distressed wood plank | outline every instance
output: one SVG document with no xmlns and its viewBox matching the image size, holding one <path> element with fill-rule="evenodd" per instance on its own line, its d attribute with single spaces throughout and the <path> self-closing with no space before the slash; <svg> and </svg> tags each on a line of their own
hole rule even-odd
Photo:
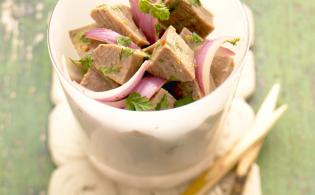
<svg viewBox="0 0 315 195">
<path fill-rule="evenodd" d="M 290 107 L 289 111 L 266 140 L 259 161 L 261 166 L 263 190 L 264 194 L 275 195 L 315 194 L 315 156 L 314 152 L 315 144 L 315 56 L 313 50 L 315 43 L 315 22 L 314 18 L 315 8 L 315 1 L 305 0 L 263 0 L 244 0 L 253 8 L 257 27 L 255 51 L 258 71 L 258 89 L 255 96 L 251 101 L 257 108 L 265 95 L 274 82 L 281 81 L 283 88 L 282 103 L 288 103 Z M 47 18 L 56 0 L 46 0 L 42 1 L 30 0 L 0 0 L 2 8 L 5 2 L 13 2 L 16 11 L 11 22 L 5 25 L 0 22 L 0 115 L 0 194 L 24 195 L 39 194 L 44 194 L 52 168 L 46 145 L 47 116 L 51 108 L 49 97 L 51 67 L 45 40 L 41 40 L 41 35 L 45 37 Z M 14 21 L 18 21 L 18 31 L 14 31 Z M 1 8 L 0 16 L 4 13 Z"/>
<path fill-rule="evenodd" d="M 0 23 L 0 65 L 0 152 L 0 194 L 24 195 L 41 194 L 45 193 L 52 166 L 46 145 L 46 141 L 47 117 L 51 107 L 48 96 L 50 87 L 51 67 L 46 45 L 45 35 L 48 13 L 51 9 L 53 1 L 48 0 L 44 1 L 28 0 L 13 1 L 9 0 L 1 0 Z"/>
<path fill-rule="evenodd" d="M 258 73 L 258 89 L 252 103 L 257 107 L 272 84 L 277 81 L 281 82 L 283 88 L 282 93 L 281 103 L 288 103 L 289 107 L 289 111 L 272 132 L 266 141 L 259 159 L 259 163 L 261 167 L 263 190 L 264 194 L 275 195 L 315 194 L 315 155 L 314 151 L 315 145 L 315 121 L 315 57 L 313 48 L 315 44 L 315 22 L 314 18 L 315 8 L 315 1 L 303 0 L 266 0 L 262 1 L 258 0 L 245 0 L 253 8 L 256 22 L 256 45 L 255 50 Z"/>
</svg>

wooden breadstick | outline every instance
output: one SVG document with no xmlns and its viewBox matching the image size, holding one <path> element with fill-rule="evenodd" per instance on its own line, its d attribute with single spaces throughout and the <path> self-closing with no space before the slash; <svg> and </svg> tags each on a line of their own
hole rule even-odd
<svg viewBox="0 0 315 195">
<path fill-rule="evenodd" d="M 203 173 L 182 195 L 203 195 L 210 189 L 232 169 L 243 155 L 253 146 L 259 144 L 269 132 L 271 128 L 287 109 L 287 106 L 285 105 L 281 107 L 274 112 L 272 112 L 274 108 L 275 103 L 278 95 L 280 86 L 279 85 L 275 85 L 262 105 L 257 115 L 255 122 L 251 131 L 230 151 L 225 155 L 217 160 L 212 167 Z M 265 117 L 262 116 L 269 116 Z"/>
<path fill-rule="evenodd" d="M 265 125 L 258 127 L 252 131 L 247 135 L 230 151 L 225 155 L 216 161 L 213 166 L 198 178 L 182 195 L 203 195 L 223 178 L 237 163 L 241 156 L 245 154 L 249 148 L 253 146 L 263 140 L 270 130 L 271 128 L 287 109 L 286 104 L 274 112 L 266 122 Z"/>
<path fill-rule="evenodd" d="M 261 147 L 263 143 L 263 141 L 252 148 L 247 152 L 246 153 L 244 157 L 242 158 L 238 164 L 236 171 L 236 173 L 238 177 L 242 177 L 246 176 L 251 166 L 256 160 L 260 151 Z"/>
</svg>

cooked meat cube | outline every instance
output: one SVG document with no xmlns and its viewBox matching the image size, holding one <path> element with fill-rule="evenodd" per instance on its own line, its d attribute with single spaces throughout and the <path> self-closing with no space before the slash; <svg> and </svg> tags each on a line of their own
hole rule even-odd
<svg viewBox="0 0 315 195">
<path fill-rule="evenodd" d="M 197 33 L 193 33 L 188 29 L 185 27 L 184 27 L 180 34 L 180 35 L 190 48 L 194 50 L 196 49 L 202 44 L 203 40 Z M 160 44 L 158 40 L 157 42 L 143 49 L 143 51 L 149 54 L 152 54 L 156 46 L 158 46 Z"/>
<path fill-rule="evenodd" d="M 156 47 L 157 46 L 160 44 L 158 40 L 157 42 L 141 50 L 144 52 L 149 53 L 147 54 L 152 54 L 154 50 Z"/>
<path fill-rule="evenodd" d="M 176 29 L 179 34 L 185 26 L 191 31 L 195 32 L 204 38 L 205 37 L 214 30 L 213 15 L 198 2 L 200 1 L 184 0 L 164 0 L 165 4 L 169 7 L 171 12 L 169 20 L 164 21 L 160 21 L 164 26 L 168 26 L 173 25 Z"/>
<path fill-rule="evenodd" d="M 192 100 L 197 100 L 203 97 L 202 93 L 198 84 L 196 80 L 192 81 L 184 82 L 181 82 L 177 83 L 177 84 L 174 89 L 174 90 L 176 94 L 176 98 L 180 99 L 184 97 L 190 96 L 194 99 Z"/>
<path fill-rule="evenodd" d="M 222 84 L 228 77 L 232 72 L 234 68 L 234 61 L 232 57 L 228 56 L 220 55 L 218 55 L 214 58 L 211 69 L 211 74 L 212 74 L 216 85 L 218 86 Z"/>
<path fill-rule="evenodd" d="M 84 72 L 83 74 L 82 69 L 75 64 L 71 62 L 69 62 L 68 64 L 67 62 L 67 67 L 69 75 L 69 76 L 71 79 L 72 80 L 78 82 L 76 83 L 80 83 L 83 77 Z"/>
<path fill-rule="evenodd" d="M 132 18 L 131 11 L 129 7 L 122 5 L 116 6 L 112 6 L 102 5 L 92 10 L 91 15 L 94 20 L 100 25 L 104 26 L 104 27 L 115 31 L 125 36 L 127 36 L 131 38 L 133 42 L 140 46 L 148 45 L 149 43 L 146 39 L 146 38 L 143 34 L 137 27 L 134 22 Z"/>
<path fill-rule="evenodd" d="M 155 49 L 152 55 L 152 63 L 148 70 L 152 75 L 159 77 L 169 80 L 174 81 L 191 81 L 195 79 L 194 58 L 194 53 L 180 36 L 178 35 L 173 27 L 169 27 L 159 42 L 160 43 Z"/>
<path fill-rule="evenodd" d="M 179 82 L 172 88 L 174 97 L 178 99 L 180 99 L 186 97 L 192 97 L 194 101 L 201 99 L 203 96 L 203 94 L 201 90 L 197 81 L 195 79 L 194 81 L 184 82 Z M 216 87 L 215 83 L 212 76 L 210 74 L 210 92 L 214 91 Z"/>
<path fill-rule="evenodd" d="M 215 84 L 217 86 L 221 85 L 231 73 L 233 70 L 234 63 L 233 62 L 233 58 L 228 56 L 216 55 L 212 64 L 211 73 L 212 76 Z M 194 50 L 198 49 L 198 47 L 202 45 L 203 41 L 201 37 L 197 36 L 199 35 L 195 33 L 193 33 L 186 28 L 183 28 L 183 29 L 180 34 L 180 35 L 190 47 Z M 179 85 L 183 85 L 194 86 L 193 83 L 182 83 Z"/>
<path fill-rule="evenodd" d="M 100 91 L 104 91 L 108 90 L 113 89 L 119 86 L 119 84 L 118 84 L 112 80 L 106 77 L 105 77 L 93 67 L 89 69 L 89 70 L 84 76 L 80 84 L 85 87 L 91 90 L 99 92 Z"/>
<path fill-rule="evenodd" d="M 85 26 L 81 28 L 73 30 L 70 31 L 69 34 L 73 44 L 78 53 L 80 57 L 83 57 L 92 52 L 100 43 L 100 42 L 92 40 L 85 38 L 85 33 L 93 29 L 98 27 L 98 25 L 96 24 L 90 24 L 92 25 Z"/>
<path fill-rule="evenodd" d="M 203 41 L 203 40 L 197 33 L 193 33 L 188 29 L 186 28 L 187 27 L 183 28 L 180 34 L 180 35 L 187 44 L 192 50 L 196 50 L 198 47 L 202 45 Z"/>
<path fill-rule="evenodd" d="M 163 110 L 173 108 L 176 101 L 176 99 L 167 91 L 162 88 L 157 93 L 151 100 L 151 102 L 157 110 Z"/>
<path fill-rule="evenodd" d="M 97 70 L 98 70 L 111 79 L 120 84 L 127 82 L 134 74 L 138 69 L 143 62 L 146 54 L 138 50 L 134 50 L 130 48 L 122 46 L 111 44 L 101 44 L 94 50 L 93 54 L 94 64 Z"/>
</svg>

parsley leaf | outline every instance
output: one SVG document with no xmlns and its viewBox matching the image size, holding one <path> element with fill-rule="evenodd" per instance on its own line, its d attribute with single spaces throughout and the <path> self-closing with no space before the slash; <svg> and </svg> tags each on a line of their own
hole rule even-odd
<svg viewBox="0 0 315 195">
<path fill-rule="evenodd" d="M 90 44 L 91 42 L 91 40 L 87 38 L 86 37 L 85 33 L 83 32 L 79 32 L 77 35 L 79 41 L 81 41 L 83 43 Z"/>
<path fill-rule="evenodd" d="M 155 31 L 157 36 L 159 37 L 160 36 L 162 27 L 161 26 L 158 22 L 155 26 Z"/>
<path fill-rule="evenodd" d="M 151 3 L 150 0 L 140 0 L 139 3 L 139 8 L 142 12 L 150 14 L 155 18 L 156 18 L 159 20 L 168 20 L 170 16 L 170 12 L 168 7 L 161 1 L 159 1 L 155 3 Z"/>
<path fill-rule="evenodd" d="M 183 49 L 178 41 L 175 41 L 175 49 L 180 50 L 182 53 L 183 51 Z"/>
<path fill-rule="evenodd" d="M 168 79 L 168 81 L 178 81 L 178 79 L 173 75 L 171 75 Z"/>
<path fill-rule="evenodd" d="M 121 68 L 117 66 L 116 66 L 113 64 L 109 65 L 111 66 L 107 66 L 99 68 L 99 69 L 104 75 L 108 74 L 112 74 L 119 73 Z"/>
<path fill-rule="evenodd" d="M 129 37 L 121 36 L 117 38 L 117 44 L 123 46 L 127 47 L 128 46 L 130 45 L 132 41 Z"/>
<path fill-rule="evenodd" d="M 142 12 L 146 13 L 150 13 L 150 12 L 152 8 L 151 9 L 152 5 L 151 2 L 148 0 L 140 0 L 139 4 L 139 8 Z"/>
<path fill-rule="evenodd" d="M 102 5 L 97 6 L 97 8 L 104 8 L 109 7 L 105 4 L 100 4 Z"/>
<path fill-rule="evenodd" d="M 122 48 L 121 52 L 120 53 L 120 59 L 122 59 L 122 58 L 131 56 L 134 52 L 134 50 L 130 48 L 129 48 L 125 47 L 127 48 Z"/>
<path fill-rule="evenodd" d="M 240 40 L 240 38 L 239 37 L 229 40 L 225 41 L 233 45 L 234 46 L 238 45 L 237 44 Z"/>
<path fill-rule="evenodd" d="M 80 60 L 79 60 L 83 67 L 88 70 L 89 69 L 91 68 L 93 63 L 93 59 L 92 55 L 88 54 L 90 55 L 87 55 L 83 58 Z"/>
<path fill-rule="evenodd" d="M 84 75 L 91 67 L 92 67 L 93 63 L 94 62 L 91 54 L 87 55 L 83 58 L 79 59 L 81 60 L 76 60 L 70 59 L 72 63 L 78 66 L 81 70 Z"/>
<path fill-rule="evenodd" d="M 131 93 L 126 100 L 126 107 L 128 110 L 139 111 L 143 111 L 154 110 L 154 106 L 152 104 L 149 100 L 148 98 L 142 96 L 138 93 Z"/>
<path fill-rule="evenodd" d="M 191 103 L 195 101 L 193 100 L 192 96 L 188 96 L 186 97 L 185 97 L 176 101 L 175 103 L 175 107 L 180 107 Z"/>
<path fill-rule="evenodd" d="M 192 35 L 192 40 L 193 42 L 198 44 L 199 43 L 203 42 L 202 36 L 201 38 L 197 33 L 193 32 Z"/>
<path fill-rule="evenodd" d="M 155 5 L 151 11 L 151 15 L 156 18 L 160 20 L 168 20 L 170 16 L 170 13 L 168 8 L 165 4 L 161 3 L 156 3 Z"/>
<path fill-rule="evenodd" d="M 158 111 L 161 110 L 167 109 L 169 106 L 168 101 L 166 93 L 162 98 L 161 100 L 157 105 L 155 109 L 156 110 Z"/>
<path fill-rule="evenodd" d="M 201 4 L 200 0 L 189 0 L 190 4 L 196 6 L 201 6 Z"/>
<path fill-rule="evenodd" d="M 148 54 L 149 53 L 144 52 L 145 56 L 144 55 L 144 60 L 148 60 L 152 58 L 152 55 Z"/>
</svg>

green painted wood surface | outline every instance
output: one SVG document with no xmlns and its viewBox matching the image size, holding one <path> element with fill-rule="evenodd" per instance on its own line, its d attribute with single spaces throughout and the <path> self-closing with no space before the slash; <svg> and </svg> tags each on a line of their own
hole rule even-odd
<svg viewBox="0 0 315 195">
<path fill-rule="evenodd" d="M 49 93 L 51 72 L 51 68 L 45 40 L 36 43 L 34 39 L 36 36 L 40 38 L 46 30 L 47 16 L 55 1 L 42 1 L 43 11 L 37 11 L 36 6 L 41 7 L 36 0 L 30 0 L 8 1 L 0 0 L 0 21 L 6 21 L 3 17 L 7 16 L 8 11 L 13 14 L 11 18 L 11 22 L 5 23 L 0 23 L 0 195 L 31 195 L 44 194 L 46 189 L 50 174 L 53 168 L 46 145 L 47 139 L 46 133 L 47 127 L 47 117 L 49 112 L 52 107 L 49 101 Z M 14 30 L 10 32 L 10 27 L 14 28 L 15 22 L 19 22 L 18 35 Z M 9 7 L 4 10 L 4 6 Z M 40 14 L 43 14 L 41 19 Z"/>
<path fill-rule="evenodd" d="M 278 124 L 266 141 L 258 162 L 261 166 L 262 173 L 263 193 L 269 195 L 308 195 L 315 194 L 315 55 L 313 49 L 315 45 L 315 0 L 246 0 L 254 12 L 256 23 L 256 41 L 255 50 L 258 73 L 258 89 L 251 102 L 257 108 L 270 87 L 275 82 L 280 81 L 283 87 L 281 103 L 288 103 L 290 108 L 288 113 Z M 50 174 L 53 168 L 47 149 L 47 117 L 52 107 L 49 98 L 51 68 L 45 40 L 39 38 L 45 34 L 47 21 L 55 0 L 0 0 L 1 7 L 0 16 L 0 117 L 0 195 L 26 195 L 45 194 Z M 4 18 L 3 6 L 8 4 L 13 1 L 13 20 L 18 22 L 18 35 L 13 35 L 6 37 L 9 25 L 1 23 Z"/>
<path fill-rule="evenodd" d="M 262 171 L 263 191 L 265 195 L 301 195 L 311 195 L 315 194 L 315 57 L 314 53 L 315 39 L 315 0 L 245 0 L 252 8 L 255 14 L 257 27 L 256 34 L 257 40 L 255 49 L 258 73 L 258 90 L 252 102 L 256 105 L 261 101 L 266 92 L 274 82 L 280 81 L 283 87 L 281 103 L 289 103 L 289 111 L 272 132 L 266 141 L 259 159 L 259 163 Z"/>
</svg>

